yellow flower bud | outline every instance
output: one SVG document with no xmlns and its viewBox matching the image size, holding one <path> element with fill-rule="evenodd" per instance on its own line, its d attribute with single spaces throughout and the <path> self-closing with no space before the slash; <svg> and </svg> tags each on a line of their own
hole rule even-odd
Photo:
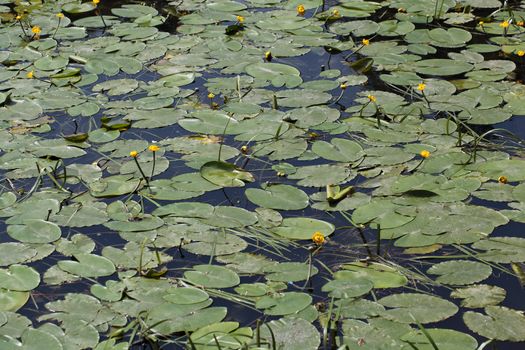
<svg viewBox="0 0 525 350">
<path fill-rule="evenodd" d="M 430 156 L 430 152 L 427 150 L 423 150 L 420 152 L 420 156 L 424 158 L 428 158 Z"/>
<path fill-rule="evenodd" d="M 312 241 L 317 245 L 322 245 L 325 241 L 325 236 L 320 232 L 318 231 L 314 233 L 312 237 Z"/>
<path fill-rule="evenodd" d="M 138 152 L 134 150 L 130 152 L 129 155 L 134 158 L 136 158 L 138 156 Z"/>
<path fill-rule="evenodd" d="M 158 145 L 152 144 L 154 145 L 150 145 L 148 148 L 149 151 L 155 152 L 160 150 L 160 147 Z"/>
</svg>

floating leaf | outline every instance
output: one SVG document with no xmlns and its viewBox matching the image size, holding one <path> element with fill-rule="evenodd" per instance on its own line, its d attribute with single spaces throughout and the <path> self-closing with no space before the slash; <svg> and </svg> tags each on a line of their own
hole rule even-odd
<svg viewBox="0 0 525 350">
<path fill-rule="evenodd" d="M 516 342 L 520 342 L 525 341 L 525 318 L 523 312 L 500 306 L 487 306 L 485 309 L 486 315 L 484 314 L 468 311 L 463 315 L 463 319 L 466 325 L 473 331 L 489 339 L 504 340 L 502 341 L 508 340 Z"/>
<path fill-rule="evenodd" d="M 184 277 L 197 286 L 202 286 L 206 288 L 226 288 L 233 287 L 239 284 L 240 282 L 239 276 L 234 272 L 224 267 L 212 265 L 196 265 L 192 267 L 194 270 L 185 272 Z"/>
<path fill-rule="evenodd" d="M 500 303 L 505 299 L 506 295 L 505 289 L 495 286 L 480 284 L 482 285 L 475 285 L 467 287 L 454 290 L 451 294 L 451 298 L 458 298 L 463 299 L 461 303 L 462 307 L 473 308 L 480 308 L 491 305 L 496 305 Z"/>
<path fill-rule="evenodd" d="M 463 261 L 457 260 L 455 261 L 448 261 L 437 264 L 428 269 L 427 273 L 440 276 L 435 280 L 440 283 L 454 285 L 467 285 L 479 282 L 489 277 L 492 273 L 492 268 L 488 264 L 472 261 Z"/>
<path fill-rule="evenodd" d="M 277 227 L 271 230 L 278 235 L 289 239 L 306 240 L 310 240 L 315 231 L 319 231 L 325 236 L 329 236 L 334 232 L 335 228 L 331 223 L 315 219 L 307 218 L 285 218 L 280 226 Z"/>
<path fill-rule="evenodd" d="M 457 313 L 458 309 L 454 304 L 441 298 L 429 295 L 416 293 L 404 293 L 400 294 L 395 294 L 387 296 L 379 300 L 378 302 L 389 309 L 383 313 L 383 317 L 403 323 L 414 323 L 418 322 L 423 324 L 441 321 L 450 317 Z"/>
<path fill-rule="evenodd" d="M 278 184 L 276 185 L 272 185 L 266 186 L 262 189 L 250 188 L 245 191 L 245 195 L 251 202 L 261 207 L 274 209 L 289 210 L 298 210 L 306 208 L 308 205 L 308 196 L 302 191 L 290 185 Z"/>
<path fill-rule="evenodd" d="M 227 162 L 216 161 L 212 161 L 204 164 L 201 168 L 200 173 L 203 178 L 215 185 L 223 187 L 243 187 L 246 182 L 253 182 L 255 180 L 252 174 Z"/>
</svg>

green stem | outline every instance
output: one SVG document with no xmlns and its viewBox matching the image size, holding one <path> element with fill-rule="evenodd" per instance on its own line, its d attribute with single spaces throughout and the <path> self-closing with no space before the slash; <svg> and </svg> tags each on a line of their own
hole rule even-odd
<svg viewBox="0 0 525 350">
<path fill-rule="evenodd" d="M 140 172 L 148 187 L 150 186 L 149 181 L 145 174 L 144 173 L 137 159 L 137 157 L 133 157 L 134 160 Z"/>
</svg>

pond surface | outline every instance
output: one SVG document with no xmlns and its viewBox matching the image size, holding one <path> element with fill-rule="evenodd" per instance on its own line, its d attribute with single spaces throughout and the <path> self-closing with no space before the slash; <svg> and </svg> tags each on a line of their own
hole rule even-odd
<svg viewBox="0 0 525 350">
<path fill-rule="evenodd" d="M 254 0 L 176 1 L 91 1 L 62 0 L 42 3 L 0 0 L 0 289 L 0 349 L 246 349 L 453 350 L 522 349 L 525 341 L 525 304 L 523 297 L 525 250 L 525 163 L 523 155 L 525 96 L 523 63 L 525 59 L 525 2 L 481 0 L 303 1 Z"/>
</svg>

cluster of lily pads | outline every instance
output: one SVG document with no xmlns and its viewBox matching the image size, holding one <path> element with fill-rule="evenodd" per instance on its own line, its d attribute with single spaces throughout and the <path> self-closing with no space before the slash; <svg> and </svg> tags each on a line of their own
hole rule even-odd
<svg viewBox="0 0 525 350">
<path fill-rule="evenodd" d="M 507 296 L 525 282 L 525 239 L 516 233 L 492 233 L 510 222 L 525 223 L 525 162 L 521 156 L 522 141 L 495 125 L 525 113 L 525 87 L 520 81 L 525 49 L 525 2 L 491 0 L 400 0 L 384 1 L 341 0 L 331 6 L 318 0 L 233 0 L 159 2 L 158 8 L 132 2 L 117 6 L 103 1 L 62 0 L 32 3 L 15 0 L 0 0 L 0 214 L 3 234 L 0 246 L 0 349 L 135 349 L 148 347 L 199 349 L 300 349 L 481 350 L 491 343 L 504 345 L 525 341 L 525 316 Z M 499 274 L 513 278 L 515 286 L 497 285 Z"/>
</svg>

